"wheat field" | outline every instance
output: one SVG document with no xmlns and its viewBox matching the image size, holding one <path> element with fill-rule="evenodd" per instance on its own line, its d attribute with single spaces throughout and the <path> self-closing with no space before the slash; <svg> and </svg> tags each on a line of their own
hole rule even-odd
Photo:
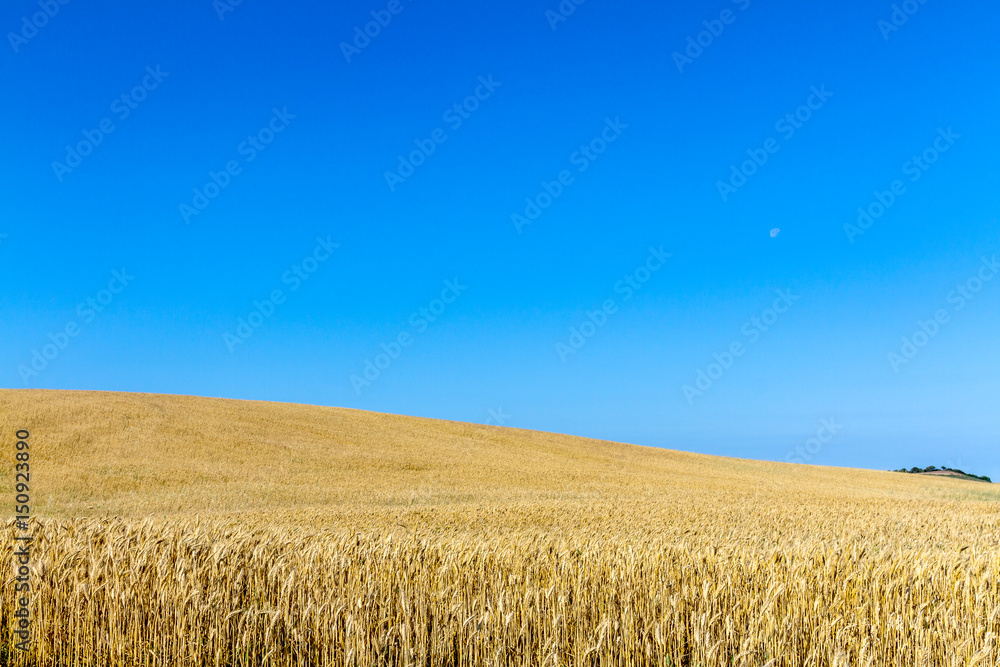
<svg viewBox="0 0 1000 667">
<path fill-rule="evenodd" d="M 32 483 L 31 642 L 27 653 L 14 649 L 14 578 L 9 567 L 0 592 L 0 661 L 3 665 L 102 666 L 522 665 L 823 666 L 997 665 L 1000 661 L 1000 492 L 992 485 L 952 479 L 728 459 L 536 432 L 322 407 L 141 394 L 0 390 L 1 480 L 13 508 L 15 431 L 30 429 Z M 13 564 L 14 521 L 9 519 L 1 557 Z"/>
</svg>

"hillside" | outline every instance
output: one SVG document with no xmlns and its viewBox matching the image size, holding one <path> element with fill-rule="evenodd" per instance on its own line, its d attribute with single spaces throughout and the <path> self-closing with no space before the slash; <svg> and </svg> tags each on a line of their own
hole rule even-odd
<svg viewBox="0 0 1000 667">
<path fill-rule="evenodd" d="M 34 390 L 0 390 L 0 432 L 11 436 L 19 428 L 30 429 L 38 511 L 48 516 L 131 515 L 317 508 L 383 508 L 471 503 L 505 504 L 564 499 L 696 495 L 736 492 L 767 496 L 795 490 L 795 494 L 929 498 L 978 497 L 1000 499 L 1000 491 L 978 496 L 949 480 L 906 477 L 890 473 L 739 460 L 524 430 L 314 406 L 162 395 Z M 0 482 L 9 482 L 11 465 L 0 467 Z M 12 442 L 1 455 L 12 464 Z"/>
<path fill-rule="evenodd" d="M 11 661 L 20 594 L 10 576 L 0 582 L 0 664 L 133 667 L 167 665 L 299 667 L 303 665 L 532 665 L 788 666 L 997 664 L 1000 597 L 996 536 L 1000 531 L 1000 488 L 951 478 L 737 460 L 513 429 L 311 406 L 139 394 L 0 390 L 0 433 L 4 433 L 0 481 L 14 504 L 14 432 L 30 429 L 31 482 L 30 561 L 32 641 L 24 660 Z M 14 562 L 14 537 L 25 531 L 10 518 L 0 560 Z"/>
</svg>

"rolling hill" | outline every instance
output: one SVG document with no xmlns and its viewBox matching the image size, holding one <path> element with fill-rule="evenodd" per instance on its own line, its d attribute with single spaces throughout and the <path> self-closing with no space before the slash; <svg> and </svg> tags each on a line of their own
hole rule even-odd
<svg viewBox="0 0 1000 667">
<path fill-rule="evenodd" d="M 323 407 L 157 395 L 0 389 L 1 485 L 14 501 L 15 432 L 29 429 L 32 520 L 20 527 L 10 518 L 0 560 L 14 562 L 14 536 L 30 535 L 32 643 L 13 663 L 19 594 L 11 577 L 0 582 L 0 664 L 260 666 L 349 665 L 735 665 L 997 665 L 1000 499 L 999 487 L 948 478 L 721 458 L 540 432 Z"/>
<path fill-rule="evenodd" d="M 56 517 L 113 515 L 130 516 L 312 508 L 383 508 L 484 503 L 493 505 L 562 499 L 698 495 L 734 492 L 767 496 L 789 494 L 928 499 L 1000 498 L 1000 491 L 954 485 L 953 480 L 907 477 L 883 472 L 739 460 L 548 433 L 326 407 L 164 395 L 33 390 L 0 390 L 0 431 L 12 437 L 15 430 L 26 427 L 32 433 L 32 461 L 38 476 L 39 512 Z M 0 483 L 10 476 L 11 465 L 0 469 Z M 12 444 L 1 454 L 12 463 Z"/>
</svg>

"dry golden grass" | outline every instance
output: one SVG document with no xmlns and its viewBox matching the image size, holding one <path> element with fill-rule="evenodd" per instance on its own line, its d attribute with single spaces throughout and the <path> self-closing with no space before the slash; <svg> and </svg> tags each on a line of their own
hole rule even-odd
<svg viewBox="0 0 1000 667">
<path fill-rule="evenodd" d="M 35 535 L 32 653 L 9 657 L 14 590 L 9 576 L 0 591 L 0 650 L 5 664 L 72 665 L 605 665 L 899 665 L 996 665 L 1000 660 L 1000 491 L 993 485 L 921 476 L 733 460 L 525 431 L 318 407 L 148 395 L 0 390 L 1 479 L 13 503 L 13 433 L 30 428 Z M 11 539 L 4 539 L 0 557 L 11 563 Z"/>
</svg>

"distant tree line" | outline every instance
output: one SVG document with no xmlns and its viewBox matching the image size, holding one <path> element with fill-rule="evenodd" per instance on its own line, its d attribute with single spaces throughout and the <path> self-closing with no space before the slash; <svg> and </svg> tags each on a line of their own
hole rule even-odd
<svg viewBox="0 0 1000 667">
<path fill-rule="evenodd" d="M 912 473 L 923 473 L 939 471 L 947 471 L 956 473 L 977 479 L 992 483 L 991 477 L 985 476 L 980 476 L 968 473 L 961 470 L 943 466 L 939 468 L 935 466 L 930 466 L 923 468 L 913 467 L 909 469 L 902 468 L 892 472 Z"/>
</svg>

